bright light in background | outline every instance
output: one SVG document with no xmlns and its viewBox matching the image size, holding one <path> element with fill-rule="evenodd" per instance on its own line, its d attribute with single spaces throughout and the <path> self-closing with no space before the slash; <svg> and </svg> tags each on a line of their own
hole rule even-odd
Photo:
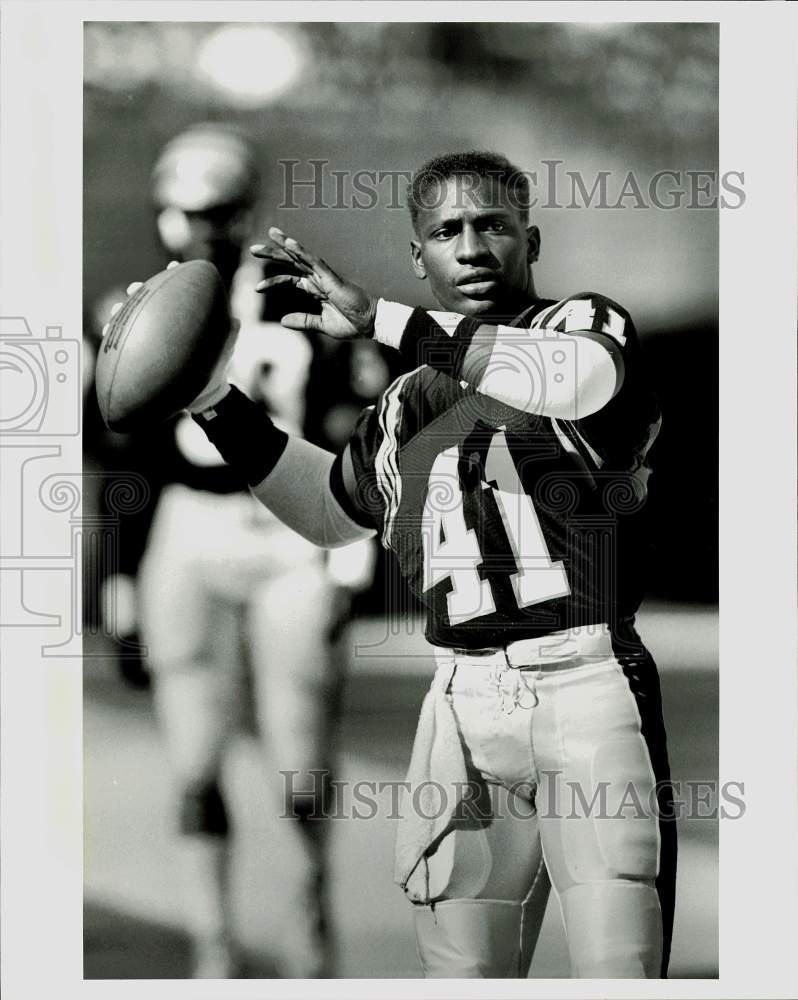
<svg viewBox="0 0 798 1000">
<path fill-rule="evenodd" d="M 198 75 L 235 104 L 242 107 L 254 107 L 273 100 L 288 89 L 297 78 L 304 63 L 304 57 L 299 40 L 285 30 L 269 25 L 248 25 L 244 26 L 225 26 L 212 33 L 199 46 L 196 68 Z"/>
</svg>

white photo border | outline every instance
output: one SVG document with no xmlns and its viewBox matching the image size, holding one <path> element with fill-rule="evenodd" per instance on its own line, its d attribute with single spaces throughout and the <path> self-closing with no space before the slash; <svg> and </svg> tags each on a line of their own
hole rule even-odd
<svg viewBox="0 0 798 1000">
<path fill-rule="evenodd" d="M 643 982 L 547 980 L 501 982 L 396 980 L 268 981 L 82 981 L 82 722 L 80 660 L 40 657 L 37 629 L 6 628 L 2 635 L 0 766 L 2 877 L 2 987 L 8 1000 L 39 996 L 116 998 L 131 997 L 315 997 L 792 997 L 798 995 L 798 830 L 795 530 L 796 446 L 796 14 L 789 5 L 762 3 L 390 3 L 40 2 L 5 0 L 2 13 L 2 120 L 2 233 L 9 234 L 2 251 L 2 314 L 25 316 L 36 336 L 55 324 L 77 341 L 82 323 L 82 33 L 84 20 L 546 21 L 704 21 L 720 23 L 720 171 L 744 170 L 746 203 L 736 211 L 720 211 L 721 780 L 744 780 L 747 812 L 740 820 L 720 824 L 720 979 Z M 59 449 L 65 478 L 81 473 L 80 438 L 74 435 L 41 440 Z M 4 512 L 20 502 L 8 477 L 2 484 Z M 51 607 L 64 607 L 61 584 L 53 584 Z"/>
</svg>

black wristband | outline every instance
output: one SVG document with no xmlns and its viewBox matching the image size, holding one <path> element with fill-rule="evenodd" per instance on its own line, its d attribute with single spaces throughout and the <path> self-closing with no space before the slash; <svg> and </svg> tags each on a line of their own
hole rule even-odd
<svg viewBox="0 0 798 1000">
<path fill-rule="evenodd" d="M 254 402 L 233 385 L 230 392 L 206 414 L 195 414 L 194 419 L 200 426 L 228 464 L 242 473 L 250 486 L 255 486 L 270 474 L 283 452 L 288 442 L 288 435 L 274 425 L 263 406 Z"/>
</svg>

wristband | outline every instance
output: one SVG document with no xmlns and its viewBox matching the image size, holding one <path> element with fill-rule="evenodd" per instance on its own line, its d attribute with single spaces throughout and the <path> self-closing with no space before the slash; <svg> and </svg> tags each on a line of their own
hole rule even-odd
<svg viewBox="0 0 798 1000">
<path fill-rule="evenodd" d="M 209 389 L 207 388 L 191 403 L 187 409 L 191 415 L 213 413 L 215 408 L 227 394 L 230 388 L 230 384 L 226 379 Z"/>
<path fill-rule="evenodd" d="M 414 309 L 405 305 L 378 298 L 374 322 L 374 332 L 373 339 L 379 343 L 389 346 L 395 349 L 399 349 L 403 333 Z"/>
<path fill-rule="evenodd" d="M 288 443 L 288 435 L 274 425 L 263 406 L 252 401 L 235 386 L 231 386 L 227 395 L 212 408 L 201 414 L 194 414 L 193 418 L 200 426 L 228 464 L 242 473 L 251 487 L 262 482 L 273 470 Z"/>
</svg>

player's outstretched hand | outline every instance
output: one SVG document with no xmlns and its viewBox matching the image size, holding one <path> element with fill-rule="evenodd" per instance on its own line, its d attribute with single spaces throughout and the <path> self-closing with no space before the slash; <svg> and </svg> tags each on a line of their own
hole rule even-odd
<svg viewBox="0 0 798 1000">
<path fill-rule="evenodd" d="M 253 255 L 270 263 L 269 270 L 277 272 L 261 281 L 256 287 L 256 291 L 266 291 L 281 284 L 291 284 L 312 296 L 320 305 L 320 313 L 290 313 L 282 318 L 281 324 L 291 329 L 320 331 L 335 339 L 346 340 L 373 334 L 377 300 L 366 293 L 363 289 L 341 277 L 323 260 L 310 253 L 294 239 L 275 227 L 268 229 L 269 242 L 250 247 Z"/>
</svg>

